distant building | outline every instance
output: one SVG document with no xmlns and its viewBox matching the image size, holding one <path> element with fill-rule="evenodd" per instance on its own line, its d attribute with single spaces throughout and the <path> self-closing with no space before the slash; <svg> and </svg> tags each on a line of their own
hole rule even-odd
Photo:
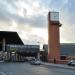
<svg viewBox="0 0 75 75">
<path fill-rule="evenodd" d="M 6 51 L 9 52 L 13 52 L 14 51 L 15 52 L 16 50 L 16 53 L 22 56 L 33 56 L 37 57 L 37 55 L 40 49 L 40 46 L 38 45 L 15 45 L 9 44 L 7 45 L 6 46 Z"/>
<path fill-rule="evenodd" d="M 75 59 L 75 43 L 61 43 L 60 48 L 60 59 L 63 60 Z M 48 52 L 48 45 L 46 44 L 42 46 L 44 47 L 43 48 L 45 52 Z"/>
<path fill-rule="evenodd" d="M 75 43 L 62 43 L 60 46 L 61 59 L 64 59 L 62 60 L 67 59 L 75 59 Z"/>
</svg>

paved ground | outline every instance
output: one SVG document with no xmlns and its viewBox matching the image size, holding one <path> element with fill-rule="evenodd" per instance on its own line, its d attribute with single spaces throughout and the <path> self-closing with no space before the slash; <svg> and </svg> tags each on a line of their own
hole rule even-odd
<svg viewBox="0 0 75 75">
<path fill-rule="evenodd" d="M 31 65 L 28 63 L 2 63 L 1 61 L 0 66 L 0 75 L 75 75 L 75 70 L 63 68 L 62 67 L 58 67 L 49 65 L 45 66 L 46 65 L 34 66 L 36 65 Z"/>
<path fill-rule="evenodd" d="M 50 66 L 54 67 L 67 69 L 75 70 L 75 66 L 69 66 L 66 64 L 57 64 L 47 63 L 43 63 L 45 67 L 52 67 Z"/>
</svg>

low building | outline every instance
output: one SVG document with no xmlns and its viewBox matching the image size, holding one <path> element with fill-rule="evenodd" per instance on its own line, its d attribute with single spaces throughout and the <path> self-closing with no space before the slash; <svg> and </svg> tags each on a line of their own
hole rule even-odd
<svg viewBox="0 0 75 75">
<path fill-rule="evenodd" d="M 5 31 L 0 31 L 0 59 L 9 60 L 20 60 L 27 56 L 31 56 L 32 58 L 32 56 L 37 57 L 37 55 L 40 49 L 40 46 L 38 45 L 24 45 L 23 41 L 22 41 L 17 32 Z"/>
<path fill-rule="evenodd" d="M 14 44 L 19 45 L 24 45 L 24 44 L 19 36 L 17 32 L 7 31 L 0 31 L 0 60 L 5 60 L 5 57 L 7 57 L 7 55 L 12 55 L 9 53 L 7 53 L 6 48 L 7 44 L 11 44 L 16 45 Z"/>
<path fill-rule="evenodd" d="M 62 60 L 75 59 L 75 43 L 62 43 L 60 47 L 61 60 Z"/>
<path fill-rule="evenodd" d="M 20 55 L 23 56 L 28 56 L 26 57 L 30 56 L 33 56 L 37 57 L 38 52 L 39 54 L 40 46 L 38 45 L 15 45 L 9 44 L 7 45 L 6 46 L 6 51 L 9 52 L 15 52 Z"/>
<path fill-rule="evenodd" d="M 75 43 L 61 43 L 60 48 L 60 59 L 63 60 L 68 60 L 75 59 Z M 48 53 L 48 45 L 46 43 L 44 46 L 43 44 L 43 50 L 46 52 L 44 53 Z"/>
</svg>

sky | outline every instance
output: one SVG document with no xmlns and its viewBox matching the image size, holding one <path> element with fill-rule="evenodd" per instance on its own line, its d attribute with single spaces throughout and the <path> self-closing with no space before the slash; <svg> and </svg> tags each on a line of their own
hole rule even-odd
<svg viewBox="0 0 75 75">
<path fill-rule="evenodd" d="M 48 21 L 47 16 L 49 11 L 55 11 L 59 12 L 60 20 L 60 21 L 62 24 L 61 28 L 60 29 L 60 42 L 63 43 L 75 43 L 75 37 L 74 39 L 75 35 L 75 0 L 0 0 L 0 31 L 14 31 L 18 32 L 19 35 L 24 43 L 25 44 L 43 44 L 48 43 Z"/>
</svg>

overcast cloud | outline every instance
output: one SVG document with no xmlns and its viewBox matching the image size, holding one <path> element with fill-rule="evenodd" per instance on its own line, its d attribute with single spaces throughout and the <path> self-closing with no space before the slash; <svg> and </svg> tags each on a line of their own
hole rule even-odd
<svg viewBox="0 0 75 75">
<path fill-rule="evenodd" d="M 65 5 L 63 7 L 61 11 L 61 19 L 63 26 L 62 24 L 61 31 L 61 40 L 62 38 L 64 42 L 66 42 L 75 43 L 75 37 L 74 39 L 75 35 L 75 0 L 68 0 L 68 3 Z"/>
<path fill-rule="evenodd" d="M 48 35 L 45 35 L 45 37 L 43 36 L 45 31 L 46 29 L 47 31 L 47 17 L 48 11 L 59 11 L 60 13 L 60 20 L 63 25 L 62 26 L 60 31 L 61 33 L 61 42 L 75 42 L 75 37 L 74 39 L 75 35 L 74 36 L 75 32 L 75 9 L 74 11 L 75 7 L 75 0 L 0 0 L 0 30 L 6 30 L 4 31 L 8 30 L 17 31 L 19 35 L 20 35 L 24 42 L 28 40 L 28 43 L 30 40 L 30 42 L 34 42 L 35 39 L 38 41 L 45 43 L 45 39 L 46 41 L 49 40 L 44 38 Z M 31 33 L 36 29 L 34 28 L 37 28 L 39 32 L 39 29 L 41 29 L 40 32 L 43 28 L 44 30 L 41 35 L 42 36 L 37 35 L 37 33 L 35 34 Z M 30 38 L 35 38 L 31 41 L 31 39 Z"/>
</svg>

